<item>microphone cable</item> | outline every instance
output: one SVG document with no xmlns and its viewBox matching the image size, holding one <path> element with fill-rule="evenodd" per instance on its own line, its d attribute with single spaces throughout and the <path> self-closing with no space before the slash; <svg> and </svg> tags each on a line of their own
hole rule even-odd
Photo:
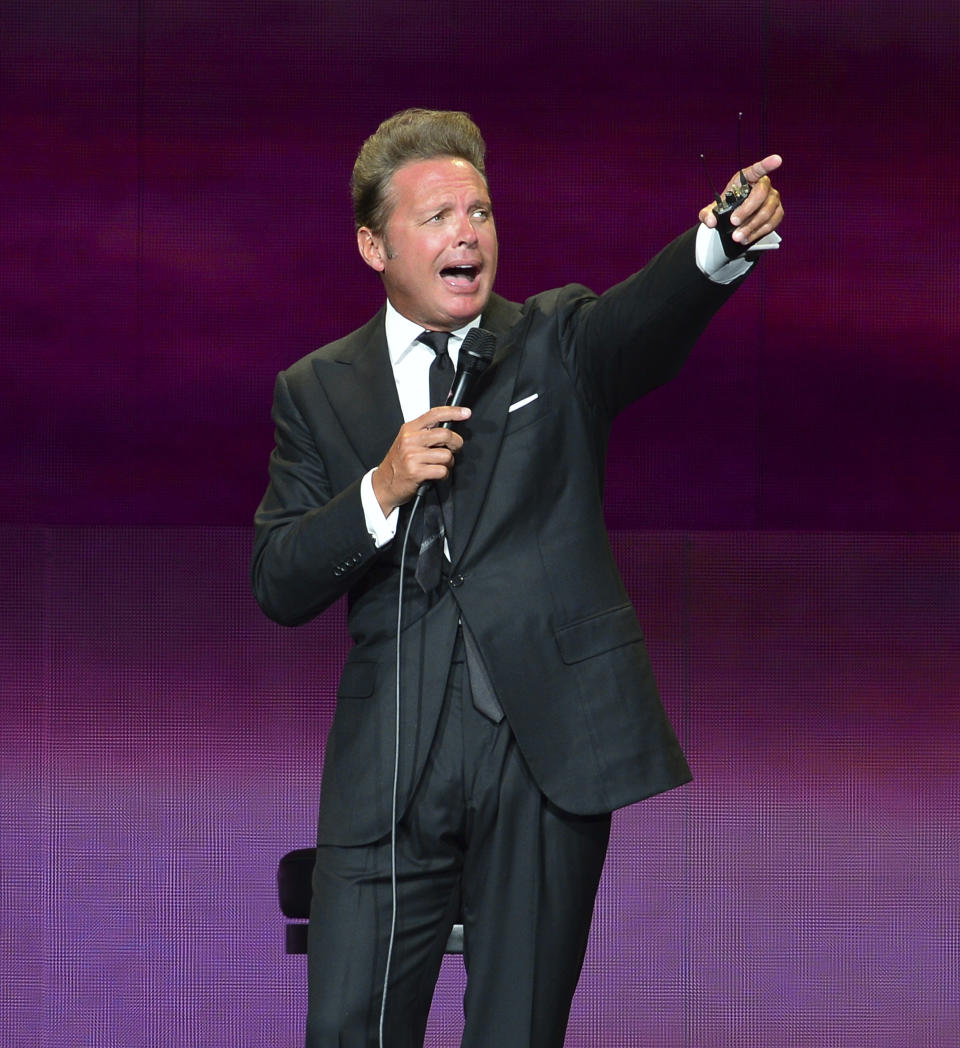
<svg viewBox="0 0 960 1048">
<path fill-rule="evenodd" d="M 390 971 L 395 940 L 398 909 L 396 850 L 397 838 L 398 781 L 399 775 L 401 690 L 401 639 L 405 569 L 408 546 L 412 523 L 425 493 L 421 490 L 416 494 L 403 536 L 400 566 L 400 582 L 398 591 L 395 658 L 395 705 L 394 760 L 392 787 L 390 848 L 391 920 L 381 999 L 378 1033 L 379 1048 L 384 1048 L 385 1015 Z"/>
<path fill-rule="evenodd" d="M 390 971 L 395 942 L 398 910 L 397 869 L 397 824 L 401 706 L 401 640 L 405 567 L 412 522 L 430 483 L 424 481 L 417 490 L 404 533 L 401 551 L 396 631 L 395 664 L 395 707 L 394 760 L 391 805 L 390 859 L 391 875 L 391 920 L 381 999 L 378 1032 L 378 1048 L 384 1048 L 385 1018 Z M 457 370 L 447 403 L 454 406 L 464 404 L 475 396 L 474 384 L 487 369 L 493 359 L 496 341 L 496 335 L 478 326 L 468 332 L 460 348 Z M 443 422 L 442 428 L 452 428 L 453 422 Z"/>
</svg>

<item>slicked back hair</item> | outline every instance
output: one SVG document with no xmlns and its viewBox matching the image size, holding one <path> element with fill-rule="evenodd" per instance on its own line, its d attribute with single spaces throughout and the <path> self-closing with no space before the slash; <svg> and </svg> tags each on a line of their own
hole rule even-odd
<svg viewBox="0 0 960 1048">
<path fill-rule="evenodd" d="M 461 158 L 471 163 L 486 181 L 484 161 L 486 147 L 478 127 L 465 112 L 431 110 L 415 108 L 402 111 L 382 122 L 376 132 L 364 142 L 354 165 L 351 184 L 356 230 L 366 226 L 377 236 L 383 235 L 392 207 L 389 190 L 391 179 L 398 169 L 410 162 L 445 157 Z"/>
</svg>

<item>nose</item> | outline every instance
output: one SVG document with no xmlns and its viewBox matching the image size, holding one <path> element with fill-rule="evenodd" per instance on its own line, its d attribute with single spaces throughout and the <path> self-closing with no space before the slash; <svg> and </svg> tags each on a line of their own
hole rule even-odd
<svg viewBox="0 0 960 1048">
<path fill-rule="evenodd" d="M 473 223 L 471 213 L 466 211 L 459 215 L 459 219 L 455 230 L 456 236 L 456 241 L 458 245 L 473 246 L 477 243 L 477 231 Z"/>
</svg>

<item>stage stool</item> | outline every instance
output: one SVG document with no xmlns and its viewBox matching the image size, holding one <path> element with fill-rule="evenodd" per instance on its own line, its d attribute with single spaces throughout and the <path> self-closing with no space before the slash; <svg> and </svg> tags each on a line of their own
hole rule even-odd
<svg viewBox="0 0 960 1048">
<path fill-rule="evenodd" d="M 283 914 L 288 920 L 285 930 L 285 953 L 290 954 L 306 954 L 308 922 L 312 889 L 312 876 L 316 855 L 316 848 L 299 848 L 286 853 L 279 861 L 277 875 L 279 904 Z M 445 949 L 446 953 L 463 954 L 463 924 L 453 924 Z"/>
</svg>

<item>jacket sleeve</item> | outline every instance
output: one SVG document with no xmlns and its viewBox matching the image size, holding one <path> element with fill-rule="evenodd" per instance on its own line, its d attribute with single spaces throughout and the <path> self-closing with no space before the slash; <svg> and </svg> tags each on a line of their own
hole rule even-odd
<svg viewBox="0 0 960 1048">
<path fill-rule="evenodd" d="M 567 366 L 575 370 L 580 388 L 591 391 L 597 402 L 595 407 L 611 418 L 635 400 L 671 379 L 681 368 L 693 346 L 713 316 L 740 285 L 742 279 L 725 286 L 710 281 L 695 264 L 695 227 L 669 244 L 641 270 L 598 297 L 583 288 L 580 296 L 574 298 L 563 320 L 560 335 Z"/>
<path fill-rule="evenodd" d="M 284 373 L 277 377 L 272 415 L 276 426 L 275 446 L 270 459 L 268 488 L 255 515 L 255 534 L 251 577 L 254 594 L 262 610 L 272 619 L 284 625 L 298 625 L 312 619 L 350 589 L 372 561 L 377 551 L 367 529 L 360 497 L 360 477 L 334 493 L 326 464 L 310 431 L 291 396 Z"/>
</svg>

